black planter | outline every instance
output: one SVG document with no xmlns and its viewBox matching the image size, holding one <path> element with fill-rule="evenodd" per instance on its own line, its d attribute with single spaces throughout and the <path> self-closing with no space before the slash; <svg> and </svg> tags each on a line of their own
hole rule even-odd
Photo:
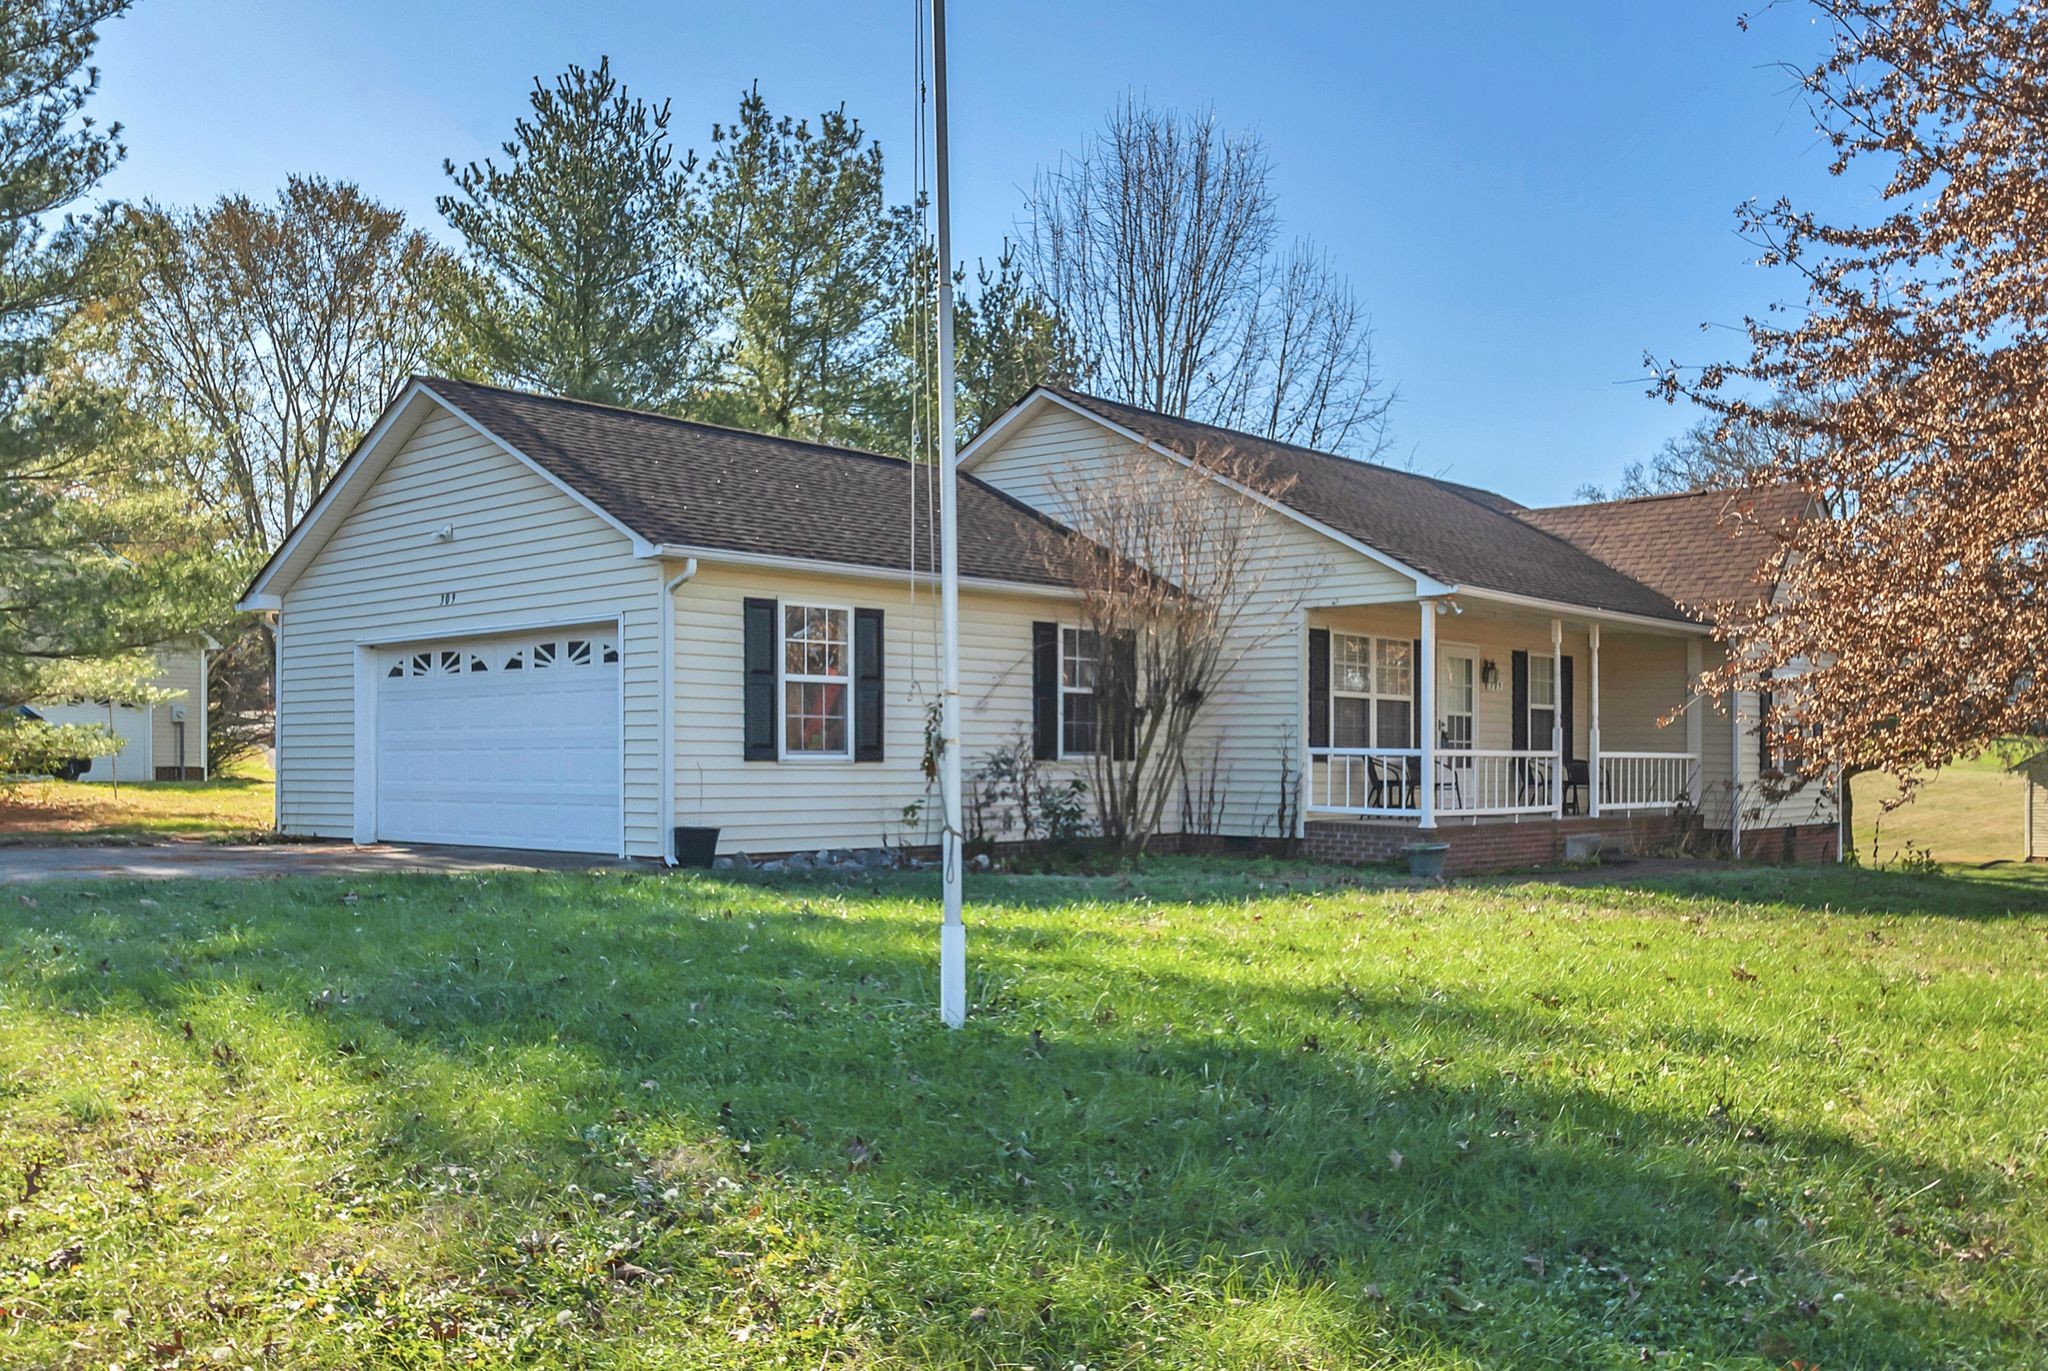
<svg viewBox="0 0 2048 1371">
<path fill-rule="evenodd" d="M 720 832 L 718 827 L 677 826 L 674 830 L 674 850 L 677 864 L 684 867 L 709 868 L 713 863 Z"/>
</svg>

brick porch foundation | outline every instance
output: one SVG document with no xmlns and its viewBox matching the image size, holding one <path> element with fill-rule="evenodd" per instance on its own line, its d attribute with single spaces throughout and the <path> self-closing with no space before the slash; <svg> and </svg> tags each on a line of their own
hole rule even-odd
<svg viewBox="0 0 2048 1371">
<path fill-rule="evenodd" d="M 1641 854 L 1669 847 L 1674 836 L 1674 819 L 1669 814 L 1631 814 L 1625 815 L 1443 825 L 1427 833 L 1412 824 L 1367 821 L 1311 820 L 1306 824 L 1305 851 L 1310 858 L 1345 863 L 1401 862 L 1406 846 L 1423 841 L 1447 843 L 1446 874 L 1454 876 L 1506 871 L 1555 864 L 1566 860 L 1568 840 L 1573 849 L 1592 844 L 1606 850 Z M 1744 830 L 1744 859 L 1765 862 L 1823 862 L 1835 860 L 1836 829 L 1830 824 Z"/>
</svg>

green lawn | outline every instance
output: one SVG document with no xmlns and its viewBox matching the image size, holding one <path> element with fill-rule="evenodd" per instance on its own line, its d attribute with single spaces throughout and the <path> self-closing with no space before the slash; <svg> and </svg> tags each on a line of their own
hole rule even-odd
<svg viewBox="0 0 2048 1371">
<path fill-rule="evenodd" d="M 2019 861 L 2023 856 L 2022 779 L 2007 769 L 2017 747 L 2032 751 L 2040 744 L 2009 743 L 1956 763 L 1930 776 L 1908 803 L 1888 811 L 1881 806 L 1899 793 L 1894 778 L 1882 773 L 1866 773 L 1855 778 L 1857 849 L 1868 861 L 1891 862 L 1910 852 L 1927 852 L 1939 861 L 1976 864 L 1995 861 Z"/>
<path fill-rule="evenodd" d="M 167 838 L 236 837 L 267 832 L 273 824 L 273 777 L 267 765 L 253 758 L 233 765 L 226 774 L 205 782 L 92 783 L 37 780 L 0 787 L 0 842 L 143 840 Z"/>
<path fill-rule="evenodd" d="M 973 1019 L 956 1035 L 935 1025 L 933 883 L 547 875 L 241 883 L 43 885 L 0 908 L 0 1363 L 11 1366 L 1037 1367 L 1973 1367 L 2048 1365 L 2048 886 L 2031 877 L 1740 869 L 1620 886 L 1350 884 L 1312 868 L 1169 865 L 1133 879 L 979 878 L 970 883 Z"/>
</svg>

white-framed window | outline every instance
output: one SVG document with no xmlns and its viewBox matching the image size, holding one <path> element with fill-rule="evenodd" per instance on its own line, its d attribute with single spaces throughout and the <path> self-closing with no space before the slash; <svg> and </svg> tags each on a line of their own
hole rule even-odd
<svg viewBox="0 0 2048 1371">
<path fill-rule="evenodd" d="M 1331 642 L 1330 739 L 1336 748 L 1406 748 L 1414 746 L 1412 720 L 1414 682 L 1411 640 L 1333 632 Z"/>
<path fill-rule="evenodd" d="M 853 669 L 850 608 L 785 602 L 781 607 L 782 622 L 781 688 L 783 699 L 782 756 L 848 759 L 852 756 L 850 706 Z"/>
<path fill-rule="evenodd" d="M 1060 756 L 1065 757 L 1090 756 L 1098 750 L 1099 729 L 1096 692 L 1099 680 L 1101 661 L 1099 634 L 1092 629 L 1063 625 L 1060 630 Z"/>
<path fill-rule="evenodd" d="M 1558 696 L 1555 657 L 1531 653 L 1528 660 L 1527 715 L 1528 747 L 1535 751 L 1551 751 L 1554 744 Z"/>
</svg>

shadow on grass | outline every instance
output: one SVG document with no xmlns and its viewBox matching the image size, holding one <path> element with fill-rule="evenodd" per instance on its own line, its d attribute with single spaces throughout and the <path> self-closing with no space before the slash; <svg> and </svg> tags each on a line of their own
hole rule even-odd
<svg viewBox="0 0 2048 1371">
<path fill-rule="evenodd" d="M 163 1028 L 233 1022 L 220 1001 L 255 1007 L 334 1073 L 389 1086 L 378 1129 L 404 1166 L 472 1166 L 486 1175 L 487 1223 L 501 1246 L 563 1200 L 562 1186 L 629 1187 L 639 1159 L 702 1154 L 836 1261 L 869 1269 L 862 1333 L 884 1347 L 1043 1365 L 1124 1358 L 1133 1339 L 1226 1318 L 1239 1287 L 1315 1298 L 1375 1355 L 1451 1348 L 1487 1364 L 1632 1361 L 1641 1348 L 1721 1363 L 1924 1364 L 1933 1342 L 1986 1354 L 2013 1334 L 1995 1311 L 1932 1297 L 1946 1277 L 1918 1230 L 1937 1201 L 1979 1211 L 2020 1198 L 2005 1177 L 1941 1173 L 1819 1125 L 1766 1120 L 1741 1101 L 1643 1089 L 1626 1104 L 1595 1033 L 1560 1034 L 1554 1014 L 1430 989 L 1426 970 L 1393 987 L 1244 961 L 1184 930 L 1150 931 L 1129 907 L 1119 943 L 1158 943 L 1160 956 L 1105 970 L 1100 930 L 1047 915 L 1077 900 L 1221 898 L 1230 884 L 1191 874 L 1186 882 L 1015 880 L 976 930 L 977 1017 L 958 1035 L 931 1022 L 933 925 L 892 901 L 929 883 L 885 880 L 876 891 L 829 884 L 623 878 L 507 878 L 148 888 L 162 913 L 133 913 L 138 887 L 50 892 L 35 934 L 73 913 L 70 955 L 46 958 L 24 943 L 22 917 L 0 925 L 17 990 L 33 955 L 35 994 L 73 1014 L 140 1013 Z M 1629 1070 L 1693 1069 L 1708 1058 L 1765 1071 L 1754 1037 L 1676 1022 L 1643 1028 L 1661 1046 Z M 699 1258 L 682 1223 L 637 1258 L 682 1267 Z M 821 1317 L 796 1285 L 767 1292 L 778 1322 Z M 629 1347 L 662 1317 L 652 1294 L 614 1335 Z M 1707 891 L 1660 879 L 1645 888 L 1666 894 L 1748 899 L 1719 876 Z M 1909 888 L 1863 876 L 1864 907 L 1885 910 Z M 759 1263 L 731 1279 L 763 1300 Z M 1769 872 L 1772 902 L 1808 907 Z M 1185 1304 L 1162 1325 L 1155 1310 L 1173 1288 Z M 482 1109 L 468 1092 L 518 1094 Z"/>
</svg>

